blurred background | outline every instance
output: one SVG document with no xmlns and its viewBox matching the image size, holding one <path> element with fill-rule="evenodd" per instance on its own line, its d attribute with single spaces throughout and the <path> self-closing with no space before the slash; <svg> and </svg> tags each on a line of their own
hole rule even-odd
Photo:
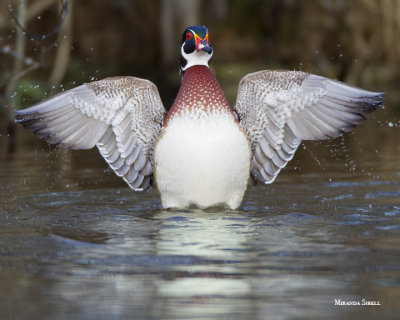
<svg viewBox="0 0 400 320">
<path fill-rule="evenodd" d="M 314 167 L 326 157 L 345 157 L 340 151 L 345 143 L 353 151 L 351 159 L 363 161 L 365 152 L 394 153 L 399 137 L 400 85 L 400 0 L 320 0 L 306 1 L 284 0 L 251 0 L 247 1 L 223 0 L 173 0 L 143 1 L 121 0 L 3 0 L 0 5 L 0 127 L 2 153 L 13 151 L 22 139 L 25 145 L 40 143 L 13 123 L 13 110 L 23 108 L 63 90 L 77 86 L 81 83 L 117 75 L 132 75 L 150 80 L 157 85 L 166 109 L 172 104 L 180 84 L 178 69 L 181 36 L 184 29 L 189 25 L 204 24 L 209 28 L 210 42 L 215 50 L 211 66 L 220 82 L 230 103 L 234 105 L 239 79 L 248 73 L 266 69 L 301 70 L 340 80 L 370 90 L 386 92 L 385 107 L 374 114 L 355 134 L 346 135 L 346 141 L 318 151 L 312 162 Z M 314 144 L 317 149 L 321 149 L 319 143 Z M 301 150 L 296 158 L 303 157 Z"/>
</svg>

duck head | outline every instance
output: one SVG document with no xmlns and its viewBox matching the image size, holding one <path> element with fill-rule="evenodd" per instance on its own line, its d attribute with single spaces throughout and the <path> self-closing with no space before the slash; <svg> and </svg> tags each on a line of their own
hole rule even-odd
<svg viewBox="0 0 400 320">
<path fill-rule="evenodd" d="M 204 26 L 191 26 L 186 29 L 183 34 L 182 39 L 181 45 L 180 66 L 180 70 L 182 73 L 190 67 L 196 65 L 204 65 L 208 67 L 208 63 L 212 56 L 213 50 L 209 43 L 208 29 Z"/>
</svg>

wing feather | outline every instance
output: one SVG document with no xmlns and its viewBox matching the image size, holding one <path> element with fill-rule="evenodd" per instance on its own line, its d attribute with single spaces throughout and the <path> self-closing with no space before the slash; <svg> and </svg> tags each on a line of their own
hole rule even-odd
<svg viewBox="0 0 400 320">
<path fill-rule="evenodd" d="M 252 174 L 255 179 L 264 183 L 272 183 L 280 171 L 292 158 L 302 140 L 311 140 L 330 139 L 352 130 L 360 123 L 366 119 L 365 114 L 370 113 L 383 104 L 383 93 L 372 92 L 349 86 L 343 83 L 303 72 L 285 71 L 261 71 L 244 76 L 240 82 L 235 110 L 239 116 L 240 122 L 246 131 L 251 143 L 253 153 L 252 166 Z"/>
<path fill-rule="evenodd" d="M 100 153 L 117 175 L 122 177 L 133 190 L 140 191 L 149 188 L 153 172 L 152 163 L 152 155 L 155 141 L 160 132 L 165 113 L 158 91 L 154 84 L 147 80 L 131 77 L 113 77 L 85 84 L 52 97 L 24 110 L 17 111 L 16 120 L 48 142 L 75 149 L 87 149 L 97 146 Z"/>
</svg>

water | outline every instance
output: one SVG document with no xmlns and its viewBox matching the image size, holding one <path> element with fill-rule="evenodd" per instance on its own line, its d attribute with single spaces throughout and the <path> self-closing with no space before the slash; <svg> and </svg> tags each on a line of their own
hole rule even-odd
<svg viewBox="0 0 400 320">
<path fill-rule="evenodd" d="M 219 319 L 354 319 L 397 319 L 400 309 L 400 151 L 397 128 L 380 127 L 380 142 L 371 146 L 370 128 L 363 129 L 344 144 L 340 139 L 324 148 L 321 143 L 307 145 L 271 186 L 250 186 L 241 208 L 236 211 L 162 210 L 156 190 L 135 194 L 110 172 L 96 152 L 50 150 L 22 131 L 17 153 L 9 160 L 3 152 L 0 166 L 0 319 Z M 335 299 L 346 301 L 379 301 L 380 306 L 335 306 Z"/>
</svg>

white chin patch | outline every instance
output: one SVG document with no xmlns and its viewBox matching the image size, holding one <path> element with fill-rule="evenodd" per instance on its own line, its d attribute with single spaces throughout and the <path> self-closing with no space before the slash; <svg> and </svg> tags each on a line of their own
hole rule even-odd
<svg viewBox="0 0 400 320">
<path fill-rule="evenodd" d="M 213 54 L 213 53 L 210 54 L 204 51 L 195 51 L 189 54 L 185 53 L 182 44 L 181 50 L 182 56 L 186 59 L 187 63 L 185 67 L 182 68 L 183 72 L 184 71 L 190 67 L 197 65 L 204 65 L 208 67 L 208 63 L 211 58 Z"/>
</svg>

